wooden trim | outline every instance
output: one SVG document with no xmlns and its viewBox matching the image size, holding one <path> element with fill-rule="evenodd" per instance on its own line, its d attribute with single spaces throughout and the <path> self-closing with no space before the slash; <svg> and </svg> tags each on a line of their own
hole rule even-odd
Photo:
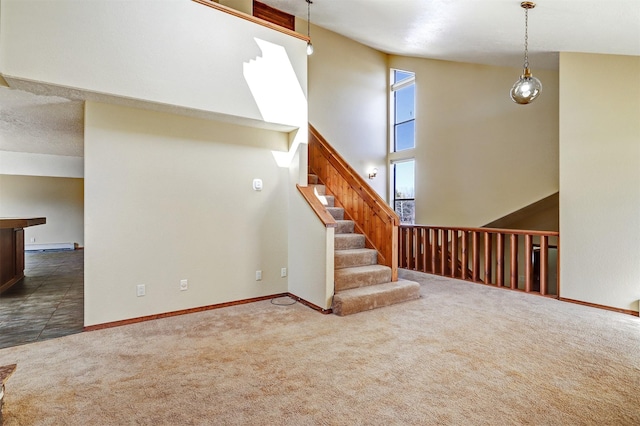
<svg viewBox="0 0 640 426">
<path fill-rule="evenodd" d="M 115 327 L 164 318 L 211 310 L 216 309 L 233 306 L 246 304 L 260 301 L 269 300 L 275 298 L 289 296 L 289 293 L 281 293 L 277 294 L 223 303 L 169 312 L 151 315 L 123 320 L 99 324 L 84 327 L 83 331 L 92 331 Z"/>
<path fill-rule="evenodd" d="M 223 5 L 221 5 L 210 0 L 191 0 L 195 2 L 228 14 L 262 26 L 282 33 L 292 37 L 297 38 L 306 42 L 310 41 L 309 37 L 270 22 L 250 15 Z"/>
<path fill-rule="evenodd" d="M 636 311 L 618 308 L 597 304 L 587 302 L 571 299 L 561 297 L 557 299 L 562 301 L 581 305 L 601 309 L 626 314 L 634 316 L 640 316 L 640 313 Z"/>
<path fill-rule="evenodd" d="M 306 306 L 323 314 L 330 314 L 332 313 L 332 309 L 326 309 L 322 308 L 295 295 L 291 293 L 287 293 L 288 296 L 294 299 L 298 302 Z"/>
<path fill-rule="evenodd" d="M 253 16 L 283 27 L 295 32 L 295 16 L 255 0 L 253 2 Z"/>
<path fill-rule="evenodd" d="M 405 225 L 401 224 L 398 226 L 402 228 L 421 227 L 454 230 L 466 231 L 473 232 L 483 232 L 513 234 L 520 235 L 543 236 L 554 236 L 558 237 L 560 233 L 556 231 L 522 230 L 518 229 L 490 228 L 482 227 L 479 228 L 463 227 L 431 226 L 432 225 Z"/>
<path fill-rule="evenodd" d="M 297 183 L 297 187 L 299 191 L 318 217 L 323 223 L 326 228 L 333 228 L 337 227 L 337 222 L 330 213 L 328 213 L 324 205 L 320 201 L 314 192 L 314 188 L 309 186 L 305 187 L 301 186 Z"/>
</svg>

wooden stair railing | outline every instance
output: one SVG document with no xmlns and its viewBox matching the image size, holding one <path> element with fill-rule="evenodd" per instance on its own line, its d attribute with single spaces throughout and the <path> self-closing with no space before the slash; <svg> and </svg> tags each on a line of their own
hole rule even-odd
<svg viewBox="0 0 640 426">
<path fill-rule="evenodd" d="M 374 249 L 378 252 L 378 263 L 390 267 L 392 271 L 392 281 L 397 281 L 398 255 L 398 235 L 399 217 L 395 212 L 367 183 L 328 143 L 313 126 L 309 125 L 309 170 L 323 182 L 345 211 L 345 217 L 354 221 L 356 232 L 365 235 L 366 247 Z"/>
<path fill-rule="evenodd" d="M 559 273 L 557 273 L 555 291 L 550 291 L 549 270 L 549 259 L 550 239 L 555 239 L 559 245 L 559 232 L 484 228 L 463 228 L 410 225 L 401 225 L 399 232 L 399 267 L 407 269 L 518 290 L 519 286 L 519 272 L 524 272 L 523 291 L 537 293 L 541 295 L 559 297 Z M 539 272 L 534 277 L 534 249 L 539 250 Z M 519 246 L 523 243 L 523 256 L 519 256 Z M 509 272 L 509 276 L 505 277 L 506 268 Z M 508 246 L 508 256 L 505 250 Z"/>
</svg>

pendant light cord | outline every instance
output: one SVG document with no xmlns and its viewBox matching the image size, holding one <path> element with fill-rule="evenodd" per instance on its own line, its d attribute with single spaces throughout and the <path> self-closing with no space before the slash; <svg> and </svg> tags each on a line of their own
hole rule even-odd
<svg viewBox="0 0 640 426">
<path fill-rule="evenodd" d="M 312 2 L 311 0 L 306 0 L 308 4 L 308 15 L 307 19 L 308 29 L 307 33 L 309 40 L 310 38 L 310 6 Z"/>
<path fill-rule="evenodd" d="M 525 8 L 525 41 L 524 62 L 524 68 L 527 69 L 529 68 L 528 53 L 528 10 L 529 9 Z"/>
</svg>

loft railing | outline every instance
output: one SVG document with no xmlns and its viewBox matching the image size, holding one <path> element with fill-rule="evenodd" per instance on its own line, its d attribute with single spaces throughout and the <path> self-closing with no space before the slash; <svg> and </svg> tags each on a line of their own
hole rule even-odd
<svg viewBox="0 0 640 426">
<path fill-rule="evenodd" d="M 460 279 L 549 296 L 557 296 L 559 292 L 558 258 L 559 232 L 515 230 L 486 228 L 463 228 L 410 225 L 401 225 L 399 231 L 399 267 L 412 270 Z"/>
<path fill-rule="evenodd" d="M 392 271 L 392 281 L 397 281 L 398 255 L 398 232 L 399 218 L 393 210 L 366 182 L 328 143 L 313 126 L 309 125 L 309 170 L 320 179 L 335 198 L 338 205 L 345 209 L 345 218 L 354 221 L 356 232 L 365 235 L 366 247 L 378 250 L 378 263 L 390 267 Z"/>
</svg>

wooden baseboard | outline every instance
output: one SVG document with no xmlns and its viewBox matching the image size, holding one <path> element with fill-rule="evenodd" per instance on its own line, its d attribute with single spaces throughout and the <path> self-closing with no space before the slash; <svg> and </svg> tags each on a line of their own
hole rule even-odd
<svg viewBox="0 0 640 426">
<path fill-rule="evenodd" d="M 619 308 L 610 307 L 610 306 L 596 304 L 582 301 L 571 299 L 560 297 L 559 300 L 561 301 L 592 307 L 607 310 L 620 313 L 636 316 L 640 316 L 640 313 L 636 311 L 623 309 Z"/>
<path fill-rule="evenodd" d="M 218 304 L 163 313 L 146 316 L 111 322 L 93 325 L 84 327 L 82 331 L 92 331 L 122 326 L 147 321 L 176 316 L 199 312 L 216 309 L 268 300 L 281 297 L 290 297 L 300 303 L 324 314 L 328 314 L 332 313 L 332 309 L 323 309 L 305 300 L 290 293 L 281 293 L 277 294 L 223 303 Z"/>
<path fill-rule="evenodd" d="M 250 303 L 281 297 L 290 295 L 287 292 L 278 294 L 247 299 L 205 306 L 158 314 L 105 323 L 88 326 L 83 327 L 83 331 L 92 331 L 132 324 L 146 321 L 199 312 Z"/>
<path fill-rule="evenodd" d="M 288 293 L 287 295 L 302 304 L 323 314 L 330 314 L 332 313 L 332 309 L 325 309 L 311 303 L 291 293 Z"/>
</svg>

